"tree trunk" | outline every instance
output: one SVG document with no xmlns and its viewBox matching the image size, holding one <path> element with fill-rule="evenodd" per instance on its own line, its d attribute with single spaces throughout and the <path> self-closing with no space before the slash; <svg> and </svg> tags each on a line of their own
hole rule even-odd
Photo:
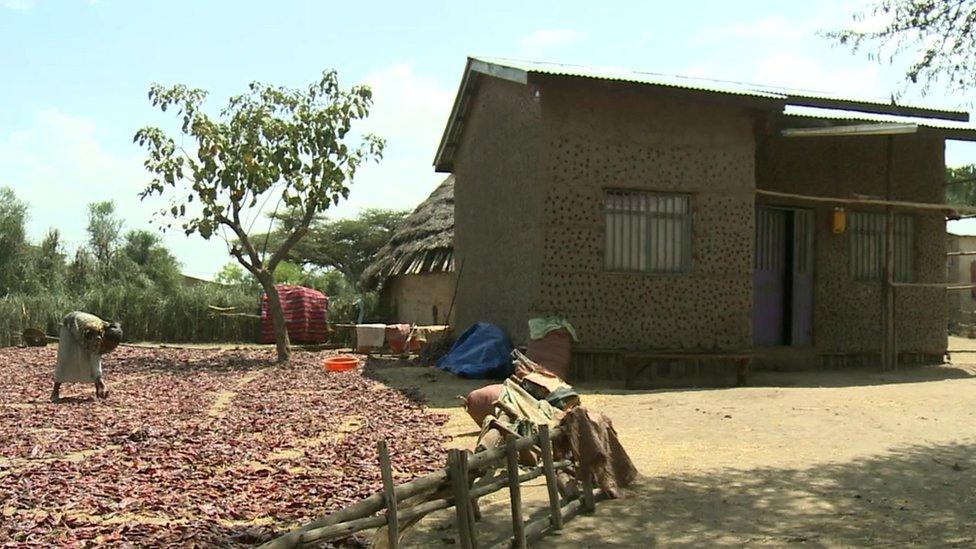
<svg viewBox="0 0 976 549">
<path fill-rule="evenodd" d="M 268 304 L 269 314 L 271 315 L 277 350 L 277 362 L 284 365 L 290 361 L 290 343 L 279 296 L 274 284 L 273 277 L 269 276 L 265 277 L 260 277 L 259 279 L 264 290 L 268 297 Z"/>
</svg>

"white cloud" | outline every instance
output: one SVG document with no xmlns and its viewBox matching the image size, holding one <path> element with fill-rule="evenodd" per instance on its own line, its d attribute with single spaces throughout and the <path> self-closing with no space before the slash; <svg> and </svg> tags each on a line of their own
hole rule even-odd
<svg viewBox="0 0 976 549">
<path fill-rule="evenodd" d="M 519 42 L 523 49 L 532 52 L 538 52 L 542 50 L 555 48 L 578 42 L 585 36 L 582 32 L 571 29 L 540 29 L 529 35 L 522 37 Z"/>
<path fill-rule="evenodd" d="M 777 53 L 759 59 L 752 69 L 752 77 L 755 82 L 775 86 L 868 98 L 885 98 L 885 91 L 889 89 L 881 79 L 879 66 L 875 64 L 847 67 L 828 66 L 811 58 L 799 54 L 787 53 Z"/>
<path fill-rule="evenodd" d="M 361 209 L 369 207 L 411 209 L 424 199 L 446 175 L 434 173 L 432 165 L 435 152 L 452 106 L 455 92 L 452 86 L 418 72 L 411 63 L 398 63 L 367 74 L 365 81 L 373 90 L 374 106 L 362 129 L 384 138 L 387 142 L 384 157 L 379 164 L 370 164 L 360 170 L 352 187 L 349 200 L 342 202 L 332 213 L 339 216 L 351 216 Z"/>
<path fill-rule="evenodd" d="M 690 40 L 692 44 L 713 46 L 731 41 L 749 41 L 753 42 L 768 41 L 792 41 L 812 34 L 818 28 L 810 21 L 795 21 L 779 15 L 771 15 L 755 21 L 743 22 L 734 22 L 716 27 L 707 27 L 700 30 L 693 35 Z"/>
<path fill-rule="evenodd" d="M 0 7 L 17 11 L 27 11 L 31 9 L 35 4 L 35 0 L 0 0 Z"/>
<path fill-rule="evenodd" d="M 142 166 L 141 152 L 133 150 L 131 154 L 122 154 L 110 147 L 94 121 L 55 110 L 45 110 L 35 113 L 28 128 L 0 135 L 0 186 L 9 186 L 30 205 L 29 235 L 36 240 L 50 227 L 58 228 L 71 251 L 86 241 L 87 203 L 114 199 L 119 214 L 127 228 L 158 229 L 151 221 L 154 213 L 166 204 L 165 200 L 155 199 L 140 200 L 138 194 L 149 178 Z M 222 241 L 208 242 L 196 236 L 188 238 L 177 230 L 164 234 L 165 241 L 189 273 L 206 274 L 214 271 L 228 259 Z M 127 139 L 119 145 L 129 148 L 131 143 Z"/>
<path fill-rule="evenodd" d="M 32 238 L 39 239 L 50 226 L 60 229 L 66 242 L 72 248 L 85 243 L 86 205 L 94 201 L 114 200 L 127 228 L 158 229 L 151 221 L 154 213 L 168 204 L 167 197 L 150 197 L 144 202 L 137 196 L 149 178 L 142 165 L 143 152 L 131 145 L 128 135 L 116 143 L 92 120 L 56 110 L 36 112 L 27 127 L 8 133 L 0 132 L 0 186 L 9 186 L 30 205 L 29 231 Z M 410 63 L 399 63 L 368 74 L 365 80 L 373 89 L 375 102 L 371 115 L 360 128 L 386 138 L 387 145 L 382 163 L 368 165 L 360 169 L 348 200 L 342 202 L 330 215 L 348 217 L 367 207 L 411 209 L 424 199 L 446 175 L 433 173 L 432 160 L 454 98 L 453 87 L 419 72 Z M 165 242 L 180 260 L 188 274 L 209 276 L 230 259 L 221 240 L 206 241 L 195 235 L 186 237 L 177 229 L 164 234 Z M 259 212 L 247 212 L 247 220 Z"/>
</svg>

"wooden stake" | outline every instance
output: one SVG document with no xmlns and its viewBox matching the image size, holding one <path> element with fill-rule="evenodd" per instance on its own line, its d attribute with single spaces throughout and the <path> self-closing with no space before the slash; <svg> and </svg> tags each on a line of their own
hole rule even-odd
<svg viewBox="0 0 976 549">
<path fill-rule="evenodd" d="M 550 519 L 553 529 L 558 530 L 562 529 L 563 523 L 560 507 L 560 498 L 558 490 L 557 480 L 552 447 L 550 436 L 549 426 L 545 424 L 539 426 L 538 437 L 542 455 L 544 473 L 546 478 L 550 510 Z"/>
<path fill-rule="evenodd" d="M 384 509 L 384 497 L 382 493 L 377 493 L 351 506 L 328 515 L 317 518 L 287 533 L 261 545 L 259 549 L 286 549 L 298 546 L 305 533 L 312 531 L 330 531 L 332 526 L 341 525 L 345 527 L 344 523 L 361 519 L 376 519 L 372 515 Z M 397 486 L 395 491 L 398 501 L 402 502 L 408 499 L 453 487 L 449 468 L 445 468 L 425 476 Z M 471 456 L 470 461 L 466 461 L 469 470 L 480 470 L 503 459 L 506 451 L 502 446 L 479 452 Z M 536 442 L 533 438 L 523 437 L 516 442 L 517 449 L 521 450 L 535 446 Z M 403 521 L 414 512 L 413 508 L 403 511 L 400 517 Z M 426 514 L 442 507 L 428 507 L 424 504 L 425 511 L 416 515 Z M 551 430 L 551 436 L 558 436 L 562 429 L 558 427 Z M 386 521 L 380 516 L 381 522 L 377 524 L 370 523 L 370 527 L 381 525 Z M 444 500 L 440 500 L 437 505 L 442 505 Z"/>
<path fill-rule="evenodd" d="M 449 452 L 449 464 L 450 476 L 453 487 L 456 516 L 456 525 L 461 549 L 474 549 L 473 536 L 473 527 L 471 523 L 471 517 L 469 501 L 469 485 L 467 455 L 465 451 L 454 449 Z"/>
<path fill-rule="evenodd" d="M 583 507 L 583 511 L 587 513 L 593 512 L 595 509 L 595 502 L 592 472 L 587 469 L 581 464 L 579 466 L 579 474 L 581 475 Z"/>
<path fill-rule="evenodd" d="M 513 531 L 513 546 L 517 549 L 524 549 L 526 546 L 526 541 L 522 511 L 518 459 L 518 452 L 515 445 L 516 437 L 510 434 L 505 437 L 506 458 L 507 462 L 508 486 L 510 497 Z"/>
<path fill-rule="evenodd" d="M 886 222 L 885 251 L 885 268 L 884 307 L 885 317 L 884 315 L 885 361 L 886 370 L 891 371 L 897 369 L 897 352 L 895 348 L 896 335 L 895 316 L 894 259 L 894 227 L 895 223 L 893 210 L 889 209 Z"/>
<path fill-rule="evenodd" d="M 894 286 L 894 229 L 895 221 L 894 210 L 889 204 L 885 221 L 884 280 L 882 288 L 883 309 L 883 319 L 882 328 L 883 336 L 882 353 L 882 370 L 891 371 L 897 369 L 897 352 L 894 348 L 895 344 L 895 324 L 894 317 L 895 313 Z M 889 201 L 893 199 L 894 155 L 894 140 L 890 135 L 887 139 L 886 192 L 886 197 Z"/>
<path fill-rule="evenodd" d="M 399 527 L 397 503 L 388 446 L 386 440 L 379 440 L 378 445 L 380 464 L 383 483 L 383 490 L 386 508 L 386 516 L 387 520 L 389 545 L 390 549 L 397 549 L 399 545 Z"/>
</svg>

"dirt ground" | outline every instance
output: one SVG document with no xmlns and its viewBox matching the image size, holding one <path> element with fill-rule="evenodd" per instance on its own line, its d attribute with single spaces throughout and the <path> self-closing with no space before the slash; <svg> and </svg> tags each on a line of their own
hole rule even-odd
<svg viewBox="0 0 976 549">
<path fill-rule="evenodd" d="M 330 374 L 321 367 L 326 354 L 295 351 L 289 367 L 276 367 L 272 348 L 124 347 L 105 357 L 103 365 L 110 394 L 106 400 L 94 399 L 91 385 L 64 385 L 58 405 L 48 401 L 56 350 L 51 346 L 38 349 L 0 348 L 0 547 L 252 547 L 311 519 L 347 506 L 381 489 L 375 446 L 381 437 L 389 442 L 395 478 L 400 483 L 440 468 L 444 458 L 439 426 L 443 420 L 424 411 L 405 396 L 361 375 L 359 371 Z"/>
<path fill-rule="evenodd" d="M 575 518 L 562 532 L 538 542 L 538 547 L 681 547 L 802 545 L 816 547 L 883 546 L 968 547 L 976 545 L 976 356 L 976 341 L 951 337 L 952 364 L 915 368 L 888 374 L 866 371 L 755 374 L 746 388 L 694 390 L 627 391 L 611 387 L 579 386 L 584 404 L 609 415 L 642 476 L 629 498 L 599 503 L 594 515 Z M 374 376 L 394 387 L 420 387 L 434 410 L 451 416 L 444 428 L 457 447 L 472 447 L 477 429 L 454 398 L 485 383 L 461 380 L 429 369 L 395 367 L 378 369 Z M 511 532 L 506 491 L 482 503 L 486 518 L 477 526 L 486 546 Z M 406 540 L 410 546 L 446 546 L 455 542 L 448 512 L 425 520 Z M 524 493 L 530 514 L 544 509 L 544 490 L 538 482 Z"/>
</svg>

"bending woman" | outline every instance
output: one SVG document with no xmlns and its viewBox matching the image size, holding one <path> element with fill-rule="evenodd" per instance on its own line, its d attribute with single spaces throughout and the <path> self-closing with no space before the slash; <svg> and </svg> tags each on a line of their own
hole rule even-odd
<svg viewBox="0 0 976 549">
<path fill-rule="evenodd" d="M 105 321 L 94 315 L 76 311 L 65 316 L 60 327 L 57 366 L 54 376 L 54 386 L 51 398 L 52 402 L 58 402 L 60 398 L 60 387 L 62 383 L 94 383 L 97 398 L 106 398 L 108 393 L 102 380 L 101 356 L 115 349 L 122 340 L 122 331 L 119 323 Z"/>
</svg>

